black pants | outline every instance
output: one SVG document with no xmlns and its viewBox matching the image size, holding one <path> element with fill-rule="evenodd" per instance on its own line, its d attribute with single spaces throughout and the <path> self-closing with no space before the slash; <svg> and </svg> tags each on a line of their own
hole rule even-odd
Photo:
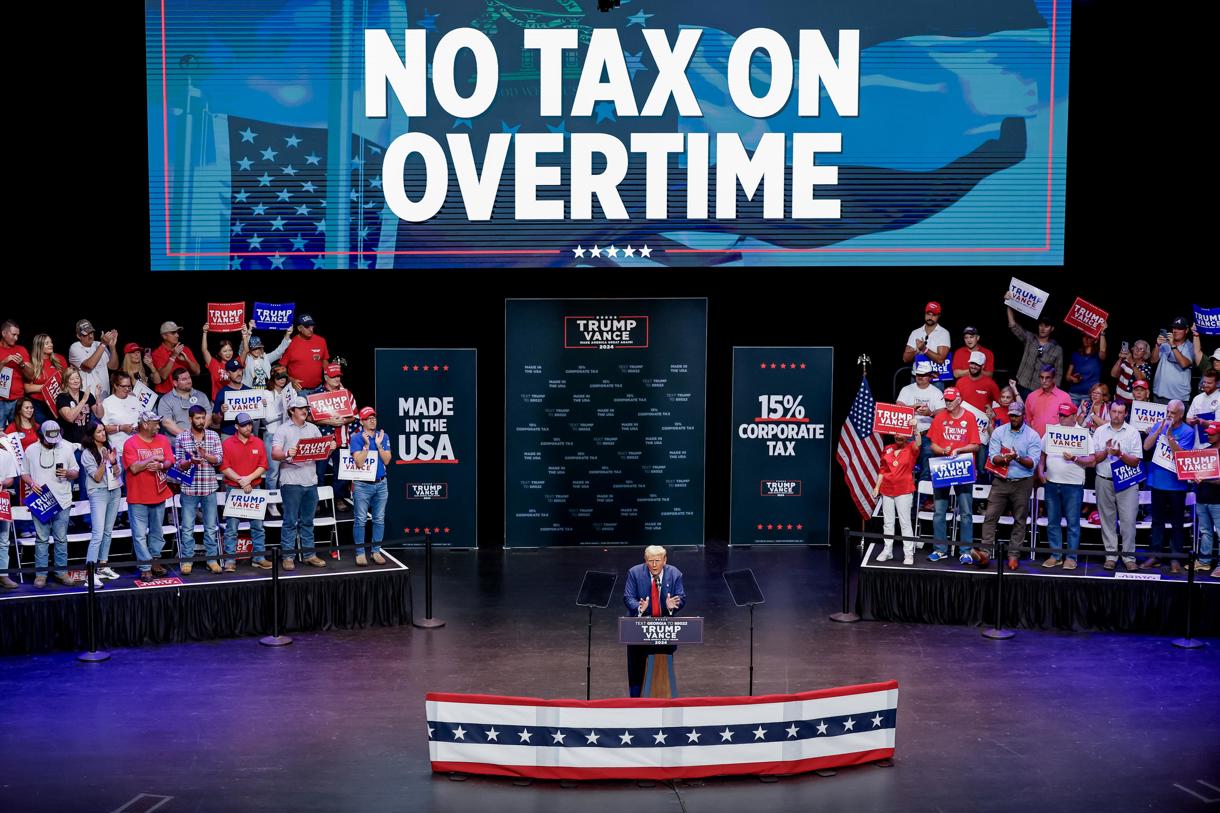
<svg viewBox="0 0 1220 813">
<path fill-rule="evenodd" d="M 627 652 L 629 693 L 631 697 L 640 697 L 642 692 L 648 656 L 654 654 L 667 654 L 672 655 L 676 650 L 676 646 L 638 645 L 627 645 Z"/>
</svg>

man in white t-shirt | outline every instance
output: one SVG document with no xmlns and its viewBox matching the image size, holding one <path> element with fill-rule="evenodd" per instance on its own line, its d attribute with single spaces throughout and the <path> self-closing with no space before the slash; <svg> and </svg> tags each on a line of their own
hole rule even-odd
<svg viewBox="0 0 1220 813">
<path fill-rule="evenodd" d="M 1137 530 L 1139 495 L 1138 484 L 1129 486 L 1120 492 L 1115 490 L 1113 464 L 1121 459 L 1121 466 L 1134 467 L 1141 465 L 1143 455 L 1141 434 L 1126 421 L 1128 410 L 1127 404 L 1117 400 L 1110 405 L 1109 421 L 1094 432 L 1093 441 L 1095 449 L 1094 460 L 1096 468 L 1096 494 L 1103 544 L 1107 553 L 1104 568 L 1113 571 L 1117 565 L 1118 537 L 1121 533 L 1123 565 L 1128 572 L 1138 570 L 1134 554 Z"/>
<path fill-rule="evenodd" d="M 1086 468 L 1094 465 L 1094 445 L 1089 431 L 1076 425 L 1076 410 L 1069 404 L 1061 404 L 1058 410 L 1058 423 L 1048 425 L 1043 435 L 1041 460 L 1037 475 L 1044 483 L 1044 498 L 1047 504 L 1048 541 L 1054 552 L 1041 564 L 1046 568 L 1052 568 L 1062 563 L 1065 571 L 1077 568 L 1076 553 L 1062 555 L 1064 536 L 1060 521 L 1065 519 L 1067 528 L 1067 550 L 1078 550 L 1080 535 L 1080 515 Z"/>
<path fill-rule="evenodd" d="M 114 393 L 103 400 L 103 422 L 113 448 L 118 449 L 121 456 L 125 442 L 138 430 L 139 417 L 142 407 L 139 399 L 132 395 L 132 378 L 125 372 L 116 373 L 114 381 Z"/>
<path fill-rule="evenodd" d="M 943 391 L 931 385 L 933 373 L 932 365 L 926 361 L 919 361 L 914 368 L 915 382 L 904 387 L 898 395 L 897 402 L 902 405 L 914 407 L 919 430 L 922 437 L 922 443 L 919 458 L 919 480 L 929 479 L 927 460 L 931 455 L 931 443 L 927 434 L 931 426 L 933 415 L 946 407 Z"/>
<path fill-rule="evenodd" d="M 951 338 L 948 330 L 940 325 L 941 305 L 937 302 L 933 301 L 926 304 L 924 324 L 912 331 L 904 348 L 903 363 L 907 364 L 920 361 L 922 357 L 932 362 L 934 369 L 933 382 L 954 381 L 949 362 Z"/>
<path fill-rule="evenodd" d="M 1186 422 L 1196 428 L 1199 441 L 1202 445 L 1208 442 L 1206 434 L 1208 425 L 1216 420 L 1217 409 L 1220 404 L 1220 390 L 1217 386 L 1220 374 L 1213 370 L 1209 370 L 1203 373 L 1200 383 L 1200 392 L 1192 401 L 1186 415 Z"/>
<path fill-rule="evenodd" d="M 93 393 L 100 404 L 111 392 L 109 376 L 112 371 L 119 368 L 119 354 L 115 349 L 118 336 L 117 330 L 110 330 L 103 334 L 99 342 L 96 338 L 96 331 L 89 320 L 83 319 L 76 322 L 76 333 L 78 340 L 69 347 L 68 362 L 82 371 L 82 390 Z"/>
<path fill-rule="evenodd" d="M 75 577 L 69 576 L 67 554 L 67 535 L 71 508 L 73 504 L 71 481 L 78 479 L 79 472 L 72 446 L 62 440 L 60 426 L 55 420 L 47 420 L 39 428 L 39 442 L 27 448 L 23 468 L 23 482 L 30 493 L 42 494 L 49 491 L 59 504 L 60 510 L 45 523 L 34 515 L 33 520 L 36 534 L 35 551 L 35 588 L 46 587 L 51 544 L 54 546 L 54 573 L 56 578 L 66 586 L 76 586 L 81 583 Z"/>
</svg>

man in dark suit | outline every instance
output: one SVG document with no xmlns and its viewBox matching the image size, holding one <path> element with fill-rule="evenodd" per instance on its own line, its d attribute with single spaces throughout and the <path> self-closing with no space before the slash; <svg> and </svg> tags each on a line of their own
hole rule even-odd
<svg viewBox="0 0 1220 813">
<path fill-rule="evenodd" d="M 682 573 L 675 567 L 667 564 L 667 554 L 665 548 L 656 545 L 645 548 L 644 563 L 632 567 L 628 573 L 624 590 L 624 602 L 629 615 L 661 617 L 674 615 L 685 605 L 685 596 Z M 648 654 L 673 654 L 675 646 L 629 645 L 627 649 L 630 697 L 640 697 Z"/>
</svg>

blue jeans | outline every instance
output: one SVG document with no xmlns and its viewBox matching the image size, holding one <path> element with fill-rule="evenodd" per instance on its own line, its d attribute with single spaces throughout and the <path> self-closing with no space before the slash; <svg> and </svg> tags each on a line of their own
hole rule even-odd
<svg viewBox="0 0 1220 813">
<path fill-rule="evenodd" d="M 956 511 L 958 519 L 958 541 L 964 543 L 958 547 L 969 548 L 973 540 L 973 487 L 970 483 L 957 487 L 956 504 Z M 947 518 L 950 495 L 950 487 L 933 489 L 934 500 L 933 537 L 938 540 L 947 540 Z M 946 543 L 932 546 L 934 551 L 947 555 L 949 547 Z"/>
<path fill-rule="evenodd" d="M 281 533 L 281 552 L 286 559 L 294 554 L 299 536 L 301 554 L 307 558 L 314 555 L 314 520 L 318 499 L 317 486 L 282 485 L 280 489 L 282 500 L 282 509 L 283 517 Z"/>
<path fill-rule="evenodd" d="M 328 468 L 335 473 L 331 480 L 335 499 L 343 498 L 349 496 L 349 485 L 350 481 L 337 479 L 340 465 L 339 459 L 340 453 L 337 447 L 328 459 L 317 461 L 317 480 L 319 485 L 326 485 Z"/>
<path fill-rule="evenodd" d="M 195 556 L 195 542 L 193 531 L 197 509 L 202 508 L 204 551 L 206 556 L 213 561 L 219 553 L 216 535 L 217 525 L 217 506 L 214 492 L 205 496 L 181 495 L 181 507 L 179 513 L 179 554 L 183 559 Z"/>
<path fill-rule="evenodd" d="M 6 427 L 13 423 L 16 410 L 17 400 L 0 399 L 0 428 Z"/>
<path fill-rule="evenodd" d="M 0 521 L 0 575 L 5 575 L 4 572 L 9 568 L 9 540 L 12 530 L 12 523 L 9 521 Z"/>
<path fill-rule="evenodd" d="M 35 555 L 36 575 L 46 577 L 48 569 L 50 536 L 54 537 L 56 575 L 64 575 L 67 567 L 67 532 L 69 523 L 70 511 L 62 510 L 46 525 L 34 517 L 34 521 L 36 534 Z"/>
<path fill-rule="evenodd" d="M 96 489 L 88 493 L 91 515 L 91 537 L 87 551 L 86 561 L 107 563 L 113 528 L 121 499 L 121 489 Z"/>
<path fill-rule="evenodd" d="M 353 539 L 357 555 L 364 555 L 365 528 L 366 516 L 371 510 L 372 518 L 372 552 L 379 552 L 384 538 L 385 522 L 385 510 L 388 499 L 388 481 L 383 478 L 379 483 L 353 481 Z"/>
<path fill-rule="evenodd" d="M 916 485 L 918 488 L 918 481 L 930 480 L 930 468 L 928 464 L 928 459 L 932 456 L 931 447 L 931 441 L 925 432 L 921 437 L 921 443 L 918 461 L 919 472 L 916 478 Z M 919 500 L 917 498 L 915 511 L 919 511 L 918 504 Z"/>
<path fill-rule="evenodd" d="M 1214 503 L 1210 504 L 1198 503 L 1196 507 L 1196 520 L 1199 524 L 1200 531 L 1199 554 L 1198 561 L 1209 566 L 1213 563 L 1212 555 L 1215 543 L 1220 542 L 1220 504 Z"/>
<path fill-rule="evenodd" d="M 159 557 L 163 550 L 165 542 L 163 532 L 164 519 L 166 503 L 164 501 L 154 504 L 129 504 L 128 513 L 131 525 L 134 554 L 140 563 L 139 570 L 146 573 L 151 570 L 151 559 Z"/>
<path fill-rule="evenodd" d="M 1083 485 L 1046 482 L 1044 488 L 1044 497 L 1047 503 L 1048 541 L 1056 557 L 1060 557 L 1064 547 L 1061 520 L 1066 519 L 1067 532 L 1066 547 L 1070 550 L 1078 549 L 1080 536 L 1080 515 L 1083 492 Z M 1076 554 L 1068 554 L 1065 558 L 1075 560 Z"/>
<path fill-rule="evenodd" d="M 249 519 L 249 524 L 253 555 L 253 562 L 264 561 L 265 543 L 265 526 L 262 520 Z M 226 527 L 224 539 L 224 551 L 227 557 L 233 557 L 236 552 L 236 545 L 240 518 L 235 516 L 226 517 Z M 243 489 L 232 487 L 228 487 L 228 492 L 239 491 Z M 226 558 L 225 565 L 236 560 L 230 558 Z"/>
<path fill-rule="evenodd" d="M 264 442 L 268 464 L 267 470 L 264 475 L 264 482 L 261 487 L 270 490 L 276 490 L 278 483 L 278 478 L 281 462 L 272 459 L 272 451 L 274 436 L 274 432 L 270 432 L 264 439 Z"/>
</svg>

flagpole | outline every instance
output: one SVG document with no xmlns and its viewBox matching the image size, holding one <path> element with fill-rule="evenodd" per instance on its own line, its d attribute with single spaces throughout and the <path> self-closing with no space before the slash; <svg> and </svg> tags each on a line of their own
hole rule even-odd
<svg viewBox="0 0 1220 813">
<path fill-rule="evenodd" d="M 861 354 L 857 359 L 857 365 L 860 367 L 862 379 L 867 379 L 868 366 L 871 364 L 871 358 L 866 354 Z M 867 519 L 862 517 L 860 523 L 862 532 L 866 531 L 867 527 Z M 863 541 L 861 540 L 860 545 L 863 546 Z"/>
</svg>

